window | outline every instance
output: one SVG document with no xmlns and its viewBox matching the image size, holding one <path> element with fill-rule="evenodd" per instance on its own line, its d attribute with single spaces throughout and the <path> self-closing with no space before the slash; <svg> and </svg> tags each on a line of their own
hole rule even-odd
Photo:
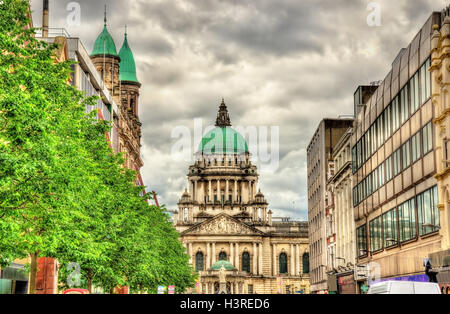
<svg viewBox="0 0 450 314">
<path fill-rule="evenodd" d="M 386 213 L 382 216 L 384 233 L 384 246 L 387 248 L 392 246 L 396 246 L 398 243 L 397 221 L 397 214 L 396 209 L 393 209 Z"/>
<path fill-rule="evenodd" d="M 377 170 L 376 168 L 372 174 L 372 182 L 373 180 L 372 186 L 373 192 L 377 191 L 378 187 L 379 187 L 378 182 L 379 184 L 379 168 L 377 168 Z"/>
<path fill-rule="evenodd" d="M 369 225 L 370 237 L 370 251 L 373 252 L 382 249 L 382 220 L 381 216 L 380 216 L 370 221 Z"/>
<path fill-rule="evenodd" d="M 290 285 L 286 285 L 285 289 L 286 287 L 286 294 L 291 294 L 290 287 Z"/>
<path fill-rule="evenodd" d="M 385 131 L 384 138 L 387 139 L 391 136 L 391 103 L 385 110 L 383 115 L 385 124 L 384 133 Z"/>
<path fill-rule="evenodd" d="M 432 128 L 432 124 L 430 121 L 422 130 L 422 141 L 423 153 L 424 155 L 431 151 L 433 148 L 433 139 Z"/>
<path fill-rule="evenodd" d="M 383 123 L 384 125 L 383 116 L 384 115 L 380 115 L 377 119 L 377 133 L 378 143 L 378 147 L 380 147 L 383 145 L 384 141 L 384 134 L 383 130 L 384 128 Z"/>
<path fill-rule="evenodd" d="M 378 187 L 382 187 L 384 185 L 385 181 L 385 163 L 382 163 L 378 168 Z"/>
<path fill-rule="evenodd" d="M 250 254 L 248 252 L 244 252 L 242 255 L 242 271 L 248 272 L 249 274 L 250 270 Z"/>
<path fill-rule="evenodd" d="M 366 147 L 366 161 L 370 158 L 373 152 L 372 147 L 372 139 L 371 135 L 370 128 L 369 128 L 365 135 Z"/>
<path fill-rule="evenodd" d="M 376 152 L 377 148 L 376 131 L 376 123 L 375 123 L 371 126 L 370 130 L 371 134 L 371 142 L 372 146 L 371 150 L 372 154 Z"/>
<path fill-rule="evenodd" d="M 420 235 L 425 235 L 433 232 L 438 230 L 440 225 L 439 216 L 439 211 L 437 207 L 438 203 L 437 188 L 436 186 L 416 196 L 417 201 L 418 215 L 419 231 Z"/>
<path fill-rule="evenodd" d="M 308 274 L 309 272 L 309 253 L 304 253 L 302 257 L 303 274 Z"/>
<path fill-rule="evenodd" d="M 357 170 L 357 162 L 356 155 L 357 149 L 356 151 L 356 147 L 355 145 L 352 149 L 352 169 L 354 174 Z"/>
<path fill-rule="evenodd" d="M 399 96 L 395 97 L 391 105 L 392 105 L 392 129 L 394 133 L 399 127 L 400 125 L 400 111 Z"/>
<path fill-rule="evenodd" d="M 250 285 L 249 283 L 248 288 L 248 294 L 253 294 L 253 285 Z"/>
<path fill-rule="evenodd" d="M 367 176 L 365 180 L 364 179 L 366 189 L 366 193 L 364 199 L 372 194 L 372 185 L 373 179 L 372 181 L 373 172 Z"/>
<path fill-rule="evenodd" d="M 398 207 L 399 227 L 400 240 L 401 242 L 410 240 L 416 237 L 416 223 L 414 203 L 414 198 L 405 202 Z"/>
<path fill-rule="evenodd" d="M 287 257 L 286 253 L 281 253 L 279 256 L 279 272 L 280 274 L 284 274 L 288 273 L 287 258 Z"/>
<path fill-rule="evenodd" d="M 409 117 L 409 112 L 408 93 L 408 85 L 406 85 L 400 92 L 400 97 L 401 117 L 401 124 L 403 124 Z"/>
<path fill-rule="evenodd" d="M 420 105 L 419 96 L 419 72 L 415 72 L 417 73 L 410 79 L 410 110 L 411 108 L 410 115 L 412 115 L 418 109 Z"/>
<path fill-rule="evenodd" d="M 357 167 L 359 168 L 362 164 L 362 148 L 361 141 L 362 140 L 358 141 L 357 146 Z"/>
<path fill-rule="evenodd" d="M 353 190 L 353 205 L 355 208 L 358 204 L 358 198 L 357 187 L 354 187 Z"/>
<path fill-rule="evenodd" d="M 410 141 L 408 140 L 407 142 L 402 145 L 402 170 L 403 170 L 410 166 L 411 161 L 410 154 Z"/>
<path fill-rule="evenodd" d="M 357 241 L 358 257 L 363 256 L 367 254 L 367 242 L 366 225 L 363 225 L 357 229 Z"/>
<path fill-rule="evenodd" d="M 223 251 L 219 253 L 219 260 L 227 261 L 225 260 L 227 260 L 227 256 L 226 252 L 223 252 Z"/>
<path fill-rule="evenodd" d="M 390 156 L 385 160 L 384 165 L 385 163 L 386 175 L 385 182 L 389 182 L 392 178 L 392 156 Z"/>
<path fill-rule="evenodd" d="M 422 103 L 424 103 L 430 98 L 431 94 L 431 89 L 430 74 L 428 70 L 430 66 L 430 59 L 427 59 L 427 60 L 422 66 L 420 70 L 421 99 Z"/>
<path fill-rule="evenodd" d="M 412 161 L 413 163 L 419 159 L 421 158 L 420 132 L 418 132 L 412 137 L 411 142 L 412 153 L 411 155 Z"/>
<path fill-rule="evenodd" d="M 393 153 L 392 159 L 393 165 L 393 173 L 394 177 L 398 175 L 401 171 L 401 153 L 399 148 L 397 151 Z"/>
<path fill-rule="evenodd" d="M 204 269 L 204 256 L 202 252 L 198 252 L 196 255 L 195 259 L 196 261 L 196 271 L 203 271 Z"/>
</svg>

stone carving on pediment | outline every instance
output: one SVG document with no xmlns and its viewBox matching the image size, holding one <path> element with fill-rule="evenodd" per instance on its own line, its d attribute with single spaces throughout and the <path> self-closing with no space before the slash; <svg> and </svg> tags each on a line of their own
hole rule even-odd
<svg viewBox="0 0 450 314">
<path fill-rule="evenodd" d="M 230 219 L 225 217 L 220 217 L 209 222 L 205 223 L 188 233 L 203 234 L 251 234 L 256 233 L 249 228 Z"/>
</svg>

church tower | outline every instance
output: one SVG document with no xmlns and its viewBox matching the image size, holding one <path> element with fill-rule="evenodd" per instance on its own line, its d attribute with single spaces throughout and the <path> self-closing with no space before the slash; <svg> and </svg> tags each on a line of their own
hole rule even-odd
<svg viewBox="0 0 450 314">
<path fill-rule="evenodd" d="M 142 125 L 139 120 L 138 113 L 139 98 L 141 85 L 137 78 L 135 60 L 132 52 L 128 43 L 128 35 L 125 29 L 124 42 L 118 54 L 115 43 L 107 28 L 106 6 L 105 5 L 104 26 L 103 30 L 96 39 L 93 50 L 90 57 L 102 78 L 106 87 L 119 107 L 118 115 L 114 117 L 114 129 L 118 136 L 118 142 L 115 148 L 116 152 L 123 153 L 126 167 L 134 170 L 139 171 L 143 164 L 140 154 L 141 128 Z"/>
<path fill-rule="evenodd" d="M 120 60 L 120 76 L 119 74 L 121 97 L 121 114 L 124 120 L 126 127 L 126 132 L 128 140 L 126 144 L 131 158 L 136 169 L 142 168 L 142 162 L 140 158 L 140 152 L 141 128 L 142 124 L 139 120 L 138 110 L 140 90 L 141 85 L 137 78 L 135 60 L 131 49 L 128 42 L 128 35 L 125 29 L 124 41 L 119 53 Z"/>
<path fill-rule="evenodd" d="M 120 58 L 117 52 L 114 41 L 107 28 L 106 6 L 105 5 L 104 24 L 104 28 L 95 41 L 94 48 L 90 56 L 97 70 L 101 76 L 107 88 L 115 100 L 118 100 L 120 91 L 119 84 L 119 68 Z"/>
</svg>

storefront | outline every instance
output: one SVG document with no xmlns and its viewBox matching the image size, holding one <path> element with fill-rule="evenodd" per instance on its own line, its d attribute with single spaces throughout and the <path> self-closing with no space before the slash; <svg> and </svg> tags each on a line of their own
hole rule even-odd
<svg viewBox="0 0 450 314">
<path fill-rule="evenodd" d="M 10 266 L 6 267 L 0 271 L 0 294 L 27 294 L 28 290 L 28 283 L 29 279 L 28 272 L 25 270 L 23 265 L 19 264 L 12 263 Z"/>
<path fill-rule="evenodd" d="M 441 270 L 437 272 L 436 278 L 439 285 L 440 285 L 442 294 L 450 294 L 450 250 L 443 251 L 437 252 L 429 255 L 429 259 L 431 263 L 432 269 Z"/>
<path fill-rule="evenodd" d="M 349 271 L 349 272 L 337 274 L 338 282 L 338 293 L 341 294 L 356 294 L 356 284 L 354 278 L 354 273 L 353 271 Z"/>
</svg>

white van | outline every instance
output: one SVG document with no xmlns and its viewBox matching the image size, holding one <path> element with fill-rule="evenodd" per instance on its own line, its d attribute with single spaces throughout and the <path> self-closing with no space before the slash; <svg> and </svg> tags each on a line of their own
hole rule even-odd
<svg viewBox="0 0 450 314">
<path fill-rule="evenodd" d="M 368 291 L 368 294 L 441 294 L 440 286 L 436 283 L 423 282 L 403 281 L 385 281 L 371 285 Z"/>
</svg>

